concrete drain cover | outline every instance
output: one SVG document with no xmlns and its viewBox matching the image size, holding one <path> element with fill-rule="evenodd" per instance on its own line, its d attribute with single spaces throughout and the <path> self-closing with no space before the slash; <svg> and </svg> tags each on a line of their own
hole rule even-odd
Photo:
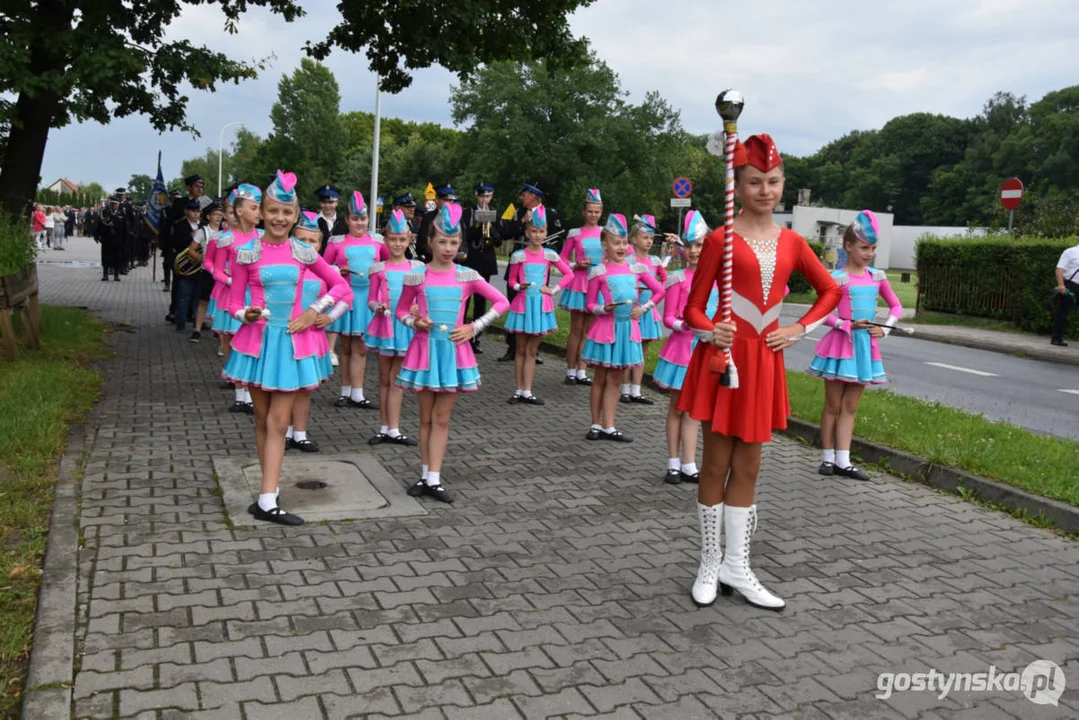
<svg viewBox="0 0 1079 720">
<path fill-rule="evenodd" d="M 280 486 L 282 507 L 310 522 L 416 515 L 425 515 L 426 511 L 417 500 L 407 495 L 406 488 L 393 478 L 373 456 L 360 454 L 349 455 L 285 456 Z M 224 457 L 212 459 L 230 519 L 237 525 L 255 524 L 247 508 L 257 497 L 260 488 L 261 474 L 257 459 Z"/>
</svg>

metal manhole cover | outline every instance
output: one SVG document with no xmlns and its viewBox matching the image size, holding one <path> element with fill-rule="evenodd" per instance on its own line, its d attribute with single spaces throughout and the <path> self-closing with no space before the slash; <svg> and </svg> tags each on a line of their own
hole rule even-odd
<svg viewBox="0 0 1079 720">
<path fill-rule="evenodd" d="M 303 490 L 317 490 L 326 488 L 329 485 L 325 482 L 317 480 L 306 480 L 294 484 L 296 487 Z"/>
</svg>

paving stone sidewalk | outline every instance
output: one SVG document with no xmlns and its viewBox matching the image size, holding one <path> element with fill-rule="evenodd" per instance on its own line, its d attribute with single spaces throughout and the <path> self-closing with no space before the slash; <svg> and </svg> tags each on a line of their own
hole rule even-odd
<svg viewBox="0 0 1079 720">
<path fill-rule="evenodd" d="M 587 389 L 563 386 L 557 361 L 540 368 L 535 389 L 549 402 L 545 407 L 508 406 L 512 369 L 494 361 L 496 342 L 481 359 L 484 387 L 458 404 L 443 478 L 458 498 L 453 507 L 427 503 L 428 516 L 232 530 L 226 520 L 211 457 L 253 458 L 251 418 L 226 413 L 232 394 L 216 389 L 219 363 L 212 340 L 193 345 L 164 323 L 167 296 L 142 268 L 119 283 L 103 282 L 94 267 L 41 265 L 42 300 L 86 307 L 114 326 L 102 397 L 88 432 L 78 522 L 84 540 L 78 559 L 73 716 L 77 718 L 514 718 L 1025 718 L 1079 717 L 1079 547 L 1008 517 L 885 475 L 865 484 L 818 477 L 815 452 L 781 438 L 766 448 L 758 495 L 760 519 L 752 553 L 761 582 L 788 601 L 787 611 L 776 615 L 724 597 L 709 609 L 696 609 L 688 596 L 698 561 L 694 486 L 664 486 L 663 400 L 654 407 L 619 408 L 619 426 L 637 439 L 631 446 L 587 443 Z M 1036 705 L 1017 692 L 898 692 L 878 700 L 878 673 L 1021 671 L 1037 658 L 1057 662 L 1070 684 L 1057 705 Z M 405 485 L 418 478 L 416 449 L 366 445 L 378 422 L 377 412 L 335 409 L 336 384 L 316 392 L 310 433 L 327 453 L 372 453 Z M 402 426 L 415 433 L 416 404 L 407 398 Z"/>
</svg>

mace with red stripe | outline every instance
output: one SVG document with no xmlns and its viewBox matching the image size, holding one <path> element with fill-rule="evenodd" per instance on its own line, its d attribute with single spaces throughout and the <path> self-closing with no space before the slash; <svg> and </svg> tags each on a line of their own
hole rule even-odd
<svg viewBox="0 0 1079 720">
<path fill-rule="evenodd" d="M 721 277 L 719 302 L 720 322 L 730 324 L 732 311 L 733 249 L 734 197 L 734 161 L 737 142 L 737 121 L 744 107 L 744 99 L 738 90 L 728 89 L 718 95 L 715 106 L 722 120 L 725 137 L 725 160 L 726 164 L 725 185 L 724 241 L 723 264 L 723 272 Z M 712 371 L 722 373 L 720 383 L 733 389 L 738 387 L 738 374 L 729 349 L 714 355 L 709 363 Z"/>
</svg>

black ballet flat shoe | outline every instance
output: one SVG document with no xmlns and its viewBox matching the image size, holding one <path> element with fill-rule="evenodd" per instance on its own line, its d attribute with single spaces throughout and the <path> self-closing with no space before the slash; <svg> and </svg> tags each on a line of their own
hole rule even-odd
<svg viewBox="0 0 1079 720">
<path fill-rule="evenodd" d="M 347 395 L 342 395 L 332 404 L 336 407 L 343 408 L 348 406 L 350 399 Z"/>
<path fill-rule="evenodd" d="M 688 474 L 682 471 L 679 471 L 680 477 L 681 482 L 685 483 L 694 484 L 699 484 L 699 473 Z"/>
<path fill-rule="evenodd" d="M 530 396 L 521 396 L 517 403 L 521 404 L 532 405 L 540 406 L 545 405 L 545 401 L 542 399 L 534 395 Z"/>
<path fill-rule="evenodd" d="M 412 497 L 419 497 L 425 495 L 427 486 L 425 481 L 421 479 L 407 489 L 406 494 Z"/>
<path fill-rule="evenodd" d="M 303 519 L 296 515 L 287 512 L 278 507 L 276 507 L 268 511 L 256 505 L 253 515 L 255 519 L 287 526 L 297 526 L 305 524 Z"/>
<path fill-rule="evenodd" d="M 1067 347 L 1068 343 L 1062 340 L 1053 339 L 1051 341 L 1051 345 L 1061 347 Z"/>
<path fill-rule="evenodd" d="M 314 453 L 319 452 L 319 448 L 318 443 L 309 439 L 305 439 L 300 441 L 292 440 L 292 447 L 306 453 Z"/>
<path fill-rule="evenodd" d="M 243 403 L 244 407 L 244 412 L 250 415 L 254 415 L 254 407 L 253 403 L 246 402 Z"/>
<path fill-rule="evenodd" d="M 619 402 L 624 404 L 628 404 L 632 402 L 632 396 L 626 393 L 620 394 Z"/>
<path fill-rule="evenodd" d="M 563 384 L 569 386 L 574 386 L 578 384 L 576 377 L 572 377 L 566 376 Z"/>
<path fill-rule="evenodd" d="M 474 354 L 478 355 L 480 354 L 484 354 L 484 352 L 480 346 L 478 342 L 472 345 L 472 349 Z"/>
<path fill-rule="evenodd" d="M 599 430 L 591 427 L 585 437 L 586 440 L 595 441 L 601 439 L 602 432 Z"/>
<path fill-rule="evenodd" d="M 543 365 L 546 363 L 545 362 L 541 356 L 537 355 L 535 361 L 536 365 Z"/>
<path fill-rule="evenodd" d="M 681 484 L 681 471 L 673 469 L 669 469 L 666 473 L 664 477 L 664 482 L 667 484 Z"/>
<path fill-rule="evenodd" d="M 175 318 L 173 314 L 172 313 L 168 313 L 165 318 L 165 322 L 169 324 L 174 324 L 175 320 Z"/>
<path fill-rule="evenodd" d="M 387 435 L 385 442 L 392 444 L 407 446 L 417 446 L 418 444 L 417 440 L 404 434 L 400 434 L 396 436 Z"/>
<path fill-rule="evenodd" d="M 825 461 L 820 464 L 818 470 L 818 474 L 825 476 L 831 476 L 835 474 L 835 465 L 831 462 Z"/>
<path fill-rule="evenodd" d="M 522 396 L 515 394 L 507 400 L 507 404 L 513 405 L 518 403 L 521 401 L 521 397 Z"/>
<path fill-rule="evenodd" d="M 228 411 L 231 413 L 242 413 L 246 412 L 246 403 L 239 401 L 235 401 L 230 407 Z"/>
<path fill-rule="evenodd" d="M 583 378 L 577 378 L 576 381 L 577 384 L 583 386 L 593 386 L 593 380 L 587 376 Z"/>
<path fill-rule="evenodd" d="M 846 477 L 860 481 L 870 481 L 870 476 L 865 471 L 853 466 L 842 468 L 837 465 L 834 469 L 834 474 L 840 476 Z"/>
<path fill-rule="evenodd" d="M 426 487 L 426 493 L 437 500 L 444 503 L 451 504 L 453 503 L 453 498 L 440 483 L 439 485 Z"/>
<path fill-rule="evenodd" d="M 369 439 L 368 443 L 373 446 L 381 444 L 385 442 L 389 439 L 389 435 L 379 432 Z"/>
<path fill-rule="evenodd" d="M 633 437 L 624 434 L 620 431 L 616 430 L 609 433 L 604 431 L 600 431 L 601 438 L 608 441 L 624 443 L 629 443 L 633 442 Z"/>
<path fill-rule="evenodd" d="M 294 439 L 290 437 L 286 437 L 285 442 L 285 448 L 286 452 L 289 450 L 294 449 L 295 445 L 293 444 L 295 443 Z"/>
<path fill-rule="evenodd" d="M 638 396 L 634 396 L 630 395 L 630 401 L 631 403 L 647 405 L 655 405 L 654 401 L 642 395 Z"/>
<path fill-rule="evenodd" d="M 348 400 L 348 407 L 352 408 L 371 409 L 378 409 L 379 407 L 377 403 L 369 399 L 365 398 L 359 401 L 355 401 L 350 398 Z"/>
</svg>

